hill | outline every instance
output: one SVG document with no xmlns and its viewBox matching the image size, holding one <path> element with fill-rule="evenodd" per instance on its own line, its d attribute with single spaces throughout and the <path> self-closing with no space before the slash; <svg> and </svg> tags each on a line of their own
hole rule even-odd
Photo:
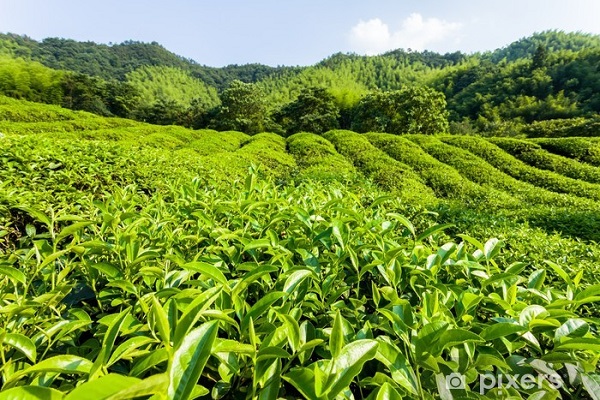
<svg viewBox="0 0 600 400">
<path fill-rule="evenodd" d="M 107 80 L 115 79 L 120 80 L 125 80 L 127 74 L 143 67 L 173 67 L 189 72 L 207 84 L 221 90 L 225 88 L 232 81 L 237 79 L 249 82 L 255 82 L 282 71 L 292 70 L 295 68 L 287 67 L 276 68 L 258 64 L 239 65 L 232 65 L 221 68 L 210 67 L 201 65 L 193 60 L 184 58 L 169 51 L 156 42 L 148 43 L 132 41 L 109 45 L 90 42 L 79 42 L 74 40 L 59 38 L 48 38 L 39 42 L 25 36 L 10 34 L 0 34 L 0 53 L 39 62 L 52 69 L 65 70 L 98 77 Z"/>
<path fill-rule="evenodd" d="M 270 67 L 256 64 L 227 66 L 222 68 L 207 67 L 169 52 L 157 43 L 126 42 L 121 44 L 107 45 L 53 38 L 38 42 L 23 36 L 8 34 L 0 35 L 0 53 L 5 61 L 1 73 L 8 76 L 0 81 L 0 92 L 14 97 L 57 104 L 100 114 L 134 118 L 145 121 L 207 128 L 218 125 L 210 122 L 219 111 L 219 101 L 215 101 L 215 93 L 222 93 L 236 81 L 254 84 L 260 88 L 266 109 L 264 126 L 269 126 L 270 131 L 286 132 L 288 128 L 266 121 L 292 102 L 307 88 L 325 88 L 334 98 L 339 112 L 338 127 L 351 128 L 354 110 L 361 98 L 376 91 L 393 91 L 412 86 L 432 88 L 444 94 L 453 133 L 479 132 L 488 135 L 528 135 L 526 124 L 541 121 L 557 121 L 556 130 L 565 125 L 583 125 L 577 131 L 590 130 L 578 118 L 590 119 L 600 112 L 600 76 L 596 67 L 600 59 L 600 37 L 586 34 L 549 31 L 535 34 L 495 51 L 478 54 L 415 52 L 400 49 L 377 56 L 360 56 L 352 54 L 335 54 L 313 66 L 293 67 Z M 11 71 L 23 68 L 34 71 L 29 77 L 46 76 L 45 81 L 55 81 L 55 86 L 38 85 L 35 93 L 31 93 L 31 84 L 18 81 L 23 77 Z M 183 87 L 190 85 L 202 89 L 191 96 Z M 153 86 L 152 96 L 138 90 L 147 86 Z M 19 67 L 10 67 L 10 63 L 20 63 Z"/>
<path fill-rule="evenodd" d="M 425 398 L 449 391 L 439 377 L 459 369 L 465 376 L 484 376 L 492 363 L 509 376 L 538 370 L 562 383 L 494 389 L 516 398 L 566 398 L 593 395 L 598 376 L 598 284 L 600 197 L 600 141 L 577 138 L 523 140 L 464 136 L 398 135 L 331 130 L 322 135 L 299 133 L 286 138 L 272 133 L 247 134 L 153 125 L 120 118 L 113 118 L 0 96 L 0 331 L 0 398 L 129 398 L 147 396 L 187 399 L 203 396 L 245 398 L 250 390 L 261 398 Z M 488 389 L 476 378 L 460 390 L 472 397 Z"/>
<path fill-rule="evenodd" d="M 533 34 L 532 36 L 523 38 L 505 47 L 486 54 L 492 61 L 498 62 L 504 60 L 511 62 L 520 59 L 533 57 L 541 45 L 546 51 L 551 53 L 567 51 L 572 52 L 579 52 L 585 50 L 591 50 L 600 48 L 600 36 L 580 32 L 574 33 L 568 33 L 561 31 L 552 30 Z"/>
</svg>

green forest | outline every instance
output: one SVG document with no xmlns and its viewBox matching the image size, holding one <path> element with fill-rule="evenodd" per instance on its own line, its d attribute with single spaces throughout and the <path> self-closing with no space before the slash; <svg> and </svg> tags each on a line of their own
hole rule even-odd
<svg viewBox="0 0 600 400">
<path fill-rule="evenodd" d="M 547 30 L 492 52 L 471 54 L 454 53 L 444 54 L 398 50 L 371 57 L 339 53 L 309 67 L 271 67 L 255 64 L 217 68 L 207 67 L 175 55 L 156 43 L 127 42 L 113 46 L 55 38 L 38 42 L 21 35 L 0 34 L 0 93 L 16 98 L 60 105 L 67 108 L 164 125 L 173 124 L 196 128 L 234 129 L 249 133 L 265 130 L 286 135 L 302 131 L 323 132 L 333 128 L 352 129 L 362 132 L 374 130 L 398 133 L 414 133 L 416 128 L 406 125 L 406 116 L 396 116 L 381 106 L 385 102 L 393 104 L 403 97 L 416 100 L 407 109 L 426 107 L 436 111 L 435 121 L 416 122 L 419 134 L 444 133 L 516 136 L 548 136 L 558 129 L 569 135 L 582 135 L 598 125 L 597 114 L 600 110 L 600 36 Z M 301 112 L 304 122 L 295 122 Z"/>
<path fill-rule="evenodd" d="M 0 35 L 0 400 L 225 399 L 229 400 L 564 399 L 600 399 L 600 36 L 547 30 L 494 51 L 473 54 L 394 51 L 377 56 L 335 54 L 313 66 L 273 67 L 255 64 L 214 68 L 177 56 L 156 43 L 129 42 L 107 45 L 53 38 L 39 42 L 13 33 Z"/>
</svg>

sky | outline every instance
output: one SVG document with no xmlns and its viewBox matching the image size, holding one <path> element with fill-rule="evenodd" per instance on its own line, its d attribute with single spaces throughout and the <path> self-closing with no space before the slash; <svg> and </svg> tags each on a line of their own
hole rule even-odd
<svg viewBox="0 0 600 400">
<path fill-rule="evenodd" d="M 262 0 L 251 1 L 233 0 L 0 0 L 0 32 L 23 34 L 38 40 L 48 37 L 58 37 L 101 43 L 119 43 L 129 40 L 160 43 L 170 51 L 204 65 L 221 66 L 232 64 L 262 63 L 269 65 L 311 65 L 337 52 L 374 55 L 398 48 L 436 51 L 441 53 L 459 51 L 468 53 L 497 49 L 536 32 L 552 29 L 600 34 L 600 0 L 594 0 L 477 0 Z"/>
</svg>

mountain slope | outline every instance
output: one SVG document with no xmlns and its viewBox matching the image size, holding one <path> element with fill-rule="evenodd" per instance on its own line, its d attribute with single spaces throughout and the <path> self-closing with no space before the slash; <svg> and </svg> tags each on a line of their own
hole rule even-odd
<svg viewBox="0 0 600 400">
<path fill-rule="evenodd" d="M 6 82 L 15 82 L 20 78 L 14 74 L 0 82 L 1 92 L 12 96 L 55 103 L 108 115 L 133 116 L 143 120 L 201 127 L 216 126 L 208 122 L 216 115 L 215 93 L 221 93 L 233 80 L 255 83 L 262 89 L 270 114 L 297 98 L 302 91 L 311 87 L 324 87 L 331 93 L 342 111 L 339 126 L 348 127 L 353 108 L 364 95 L 376 90 L 389 91 L 413 85 L 431 87 L 445 94 L 450 120 L 458 123 L 453 126 L 456 132 L 480 131 L 490 134 L 520 135 L 524 125 L 536 121 L 593 117 L 600 112 L 600 36 L 546 30 L 492 52 L 468 55 L 460 53 L 442 54 L 427 51 L 415 52 L 399 49 L 377 56 L 361 56 L 354 54 L 335 54 L 312 66 L 298 67 L 271 67 L 259 64 L 232 65 L 221 68 L 207 67 L 172 53 L 157 43 L 127 42 L 111 45 L 52 38 L 38 42 L 27 37 L 10 34 L 0 35 L 0 57 L 24 63 L 41 63 L 51 70 L 70 71 L 78 74 L 65 74 L 58 93 L 31 95 L 18 91 L 28 85 L 27 81 L 16 83 L 7 89 L 2 87 Z M 129 78 L 149 68 L 173 73 L 161 81 L 149 99 L 131 87 Z M 205 86 L 196 102 L 189 99 L 189 90 L 174 90 L 173 85 L 183 86 L 183 82 L 192 82 L 195 87 Z M 167 117 L 159 116 L 169 104 L 180 104 Z M 181 93 L 185 99 L 174 96 L 160 96 L 161 92 Z"/>
</svg>

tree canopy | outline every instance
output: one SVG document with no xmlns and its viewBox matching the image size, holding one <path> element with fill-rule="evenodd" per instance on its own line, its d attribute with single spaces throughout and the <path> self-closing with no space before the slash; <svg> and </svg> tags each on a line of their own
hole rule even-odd
<svg viewBox="0 0 600 400">
<path fill-rule="evenodd" d="M 448 124 L 445 98 L 442 93 L 426 87 L 408 87 L 400 90 L 385 92 L 374 92 L 364 97 L 358 104 L 355 110 L 352 121 L 352 129 L 361 132 L 384 132 L 398 134 L 436 134 L 448 132 Z"/>
<path fill-rule="evenodd" d="M 280 124 L 287 135 L 304 131 L 316 133 L 320 134 L 330 130 L 339 128 L 339 123 L 340 111 L 335 98 L 325 88 L 315 87 L 308 88 L 301 92 L 297 98 L 274 113 L 275 121 Z"/>
<path fill-rule="evenodd" d="M 51 38 L 39 42 L 25 36 L 0 34 L 0 93 L 18 98 L 56 104 L 106 115 L 115 115 L 166 124 L 179 124 L 197 128 L 212 127 L 252 132 L 262 129 L 288 134 L 300 130 L 321 131 L 327 127 L 354 128 L 361 130 L 391 130 L 395 132 L 446 131 L 443 120 L 447 119 L 453 131 L 489 133 L 516 132 L 532 122 L 562 119 L 592 118 L 600 113 L 600 36 L 548 30 L 522 39 L 496 51 L 467 55 L 459 52 L 445 54 L 398 49 L 375 57 L 337 53 L 310 67 L 272 67 L 259 64 L 233 65 L 220 68 L 208 67 L 176 55 L 156 43 L 127 42 L 110 45 Z M 432 126 L 421 122 L 420 101 L 441 118 Z M 395 105 L 411 103 L 397 92 L 415 88 L 411 108 L 397 110 Z M 382 108 L 373 114 L 375 104 Z M 306 88 L 323 88 L 321 92 Z"/>
</svg>

